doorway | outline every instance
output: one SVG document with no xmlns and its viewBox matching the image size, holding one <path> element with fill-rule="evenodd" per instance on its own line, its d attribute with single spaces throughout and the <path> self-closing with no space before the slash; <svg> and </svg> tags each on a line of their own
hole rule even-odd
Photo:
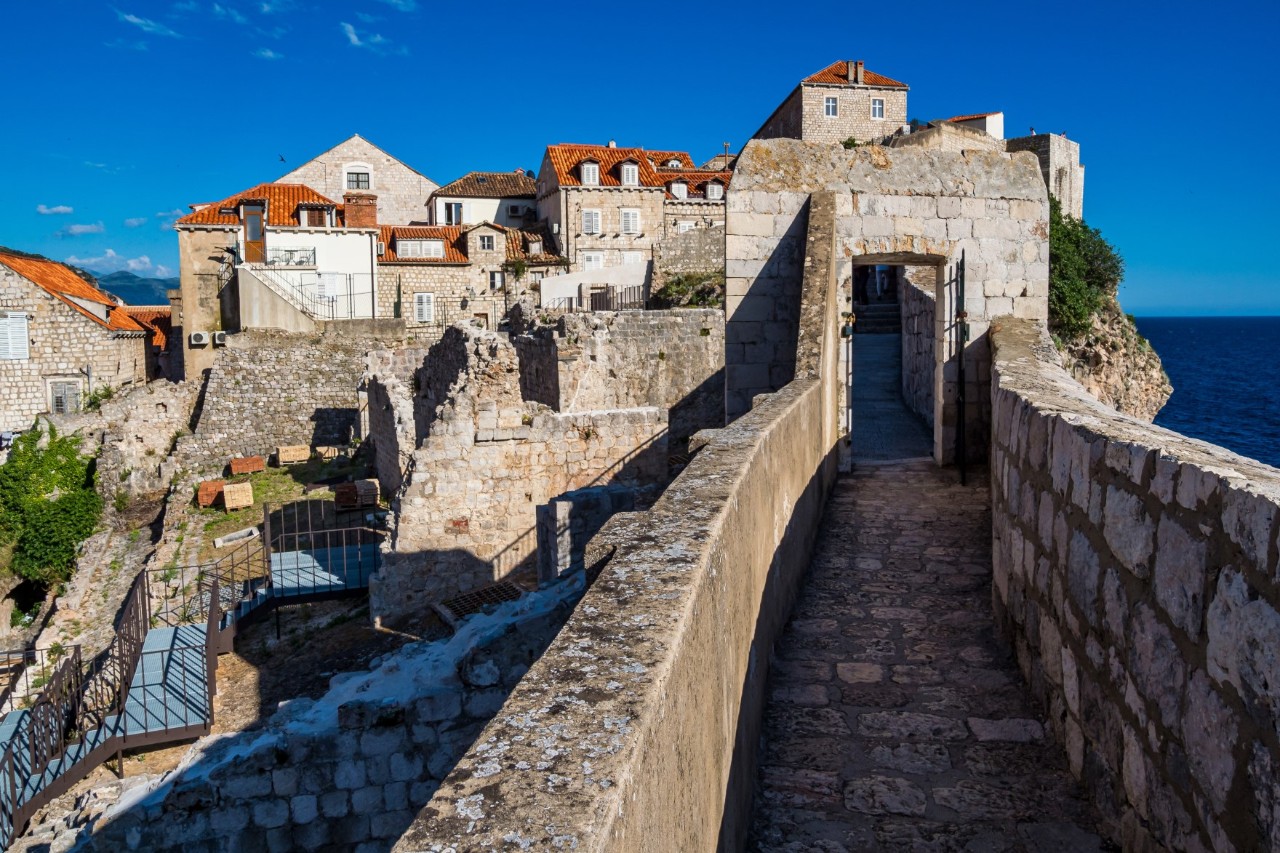
<svg viewBox="0 0 1280 853">
<path fill-rule="evenodd" d="M 243 212 L 245 255 L 245 261 L 249 263 L 261 263 L 265 261 L 265 246 L 263 217 L 265 209 L 259 205 L 246 205 Z"/>
</svg>

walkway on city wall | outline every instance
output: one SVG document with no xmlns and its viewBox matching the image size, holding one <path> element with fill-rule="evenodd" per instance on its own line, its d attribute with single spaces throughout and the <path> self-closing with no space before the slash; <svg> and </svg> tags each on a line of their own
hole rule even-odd
<svg viewBox="0 0 1280 853">
<path fill-rule="evenodd" d="M 1010 652 L 996 644 L 990 604 L 992 574 L 989 487 L 985 471 L 971 472 L 964 487 L 955 469 L 940 469 L 930 461 L 877 462 L 840 478 L 828 502 L 814 556 L 788 624 L 774 650 L 748 850 L 756 851 L 953 850 L 1083 852 L 1102 849 L 1089 808 L 1069 775 L 1064 757 L 1031 702 Z"/>
</svg>

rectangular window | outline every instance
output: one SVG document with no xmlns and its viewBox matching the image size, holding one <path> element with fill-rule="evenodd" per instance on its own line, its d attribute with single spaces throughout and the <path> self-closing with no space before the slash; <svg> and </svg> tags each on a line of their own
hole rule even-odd
<svg viewBox="0 0 1280 853">
<path fill-rule="evenodd" d="M 873 98 L 871 101 L 871 117 L 874 119 L 884 119 L 884 100 L 880 98 Z"/>
<path fill-rule="evenodd" d="M 723 186 L 715 182 L 707 184 L 706 189 L 706 198 L 710 200 L 720 200 L 723 196 Z"/>
<path fill-rule="evenodd" d="M 836 97 L 825 97 L 824 102 L 824 114 L 828 117 L 834 117 L 838 116 L 838 101 Z"/>
<path fill-rule="evenodd" d="M 537 255 L 542 254 L 543 249 L 543 245 L 541 241 L 530 241 L 529 245 L 528 254 L 533 255 Z"/>
<path fill-rule="evenodd" d="M 532 282 L 538 282 L 542 281 L 545 276 L 545 272 L 538 270 L 540 271 L 532 271 L 530 274 L 530 278 Z"/>
<path fill-rule="evenodd" d="M 78 381 L 70 382 L 51 382 L 50 387 L 50 411 L 54 414 L 72 414 L 80 411 L 80 385 Z"/>
<path fill-rule="evenodd" d="M 581 256 L 582 270 L 589 271 L 602 269 L 604 265 L 603 260 L 603 254 L 595 252 L 583 252 Z"/>
<path fill-rule="evenodd" d="M 494 248 L 494 239 L 493 235 L 480 235 L 479 240 L 479 247 L 481 250 L 492 251 Z"/>
<path fill-rule="evenodd" d="M 680 182 L 676 182 L 671 185 L 670 191 L 673 197 L 679 199 L 685 199 L 687 196 L 687 184 Z"/>
<path fill-rule="evenodd" d="M 599 165 L 596 163 L 583 163 L 580 167 L 581 180 L 583 185 L 599 185 Z"/>
<path fill-rule="evenodd" d="M 644 259 L 643 252 L 633 251 L 622 252 L 622 261 L 624 265 L 643 263 Z"/>
<path fill-rule="evenodd" d="M 677 223 L 677 233 L 684 233 L 693 229 L 695 223 L 687 221 L 682 221 Z"/>
<path fill-rule="evenodd" d="M 7 315 L 0 314 L 0 360 L 29 360 L 29 342 L 28 315 L 24 312 L 8 312 Z"/>
<path fill-rule="evenodd" d="M 502 288 L 504 284 L 504 273 L 499 271 L 491 271 L 489 274 L 489 285 L 491 290 L 494 290 Z"/>
<path fill-rule="evenodd" d="M 462 224 L 463 207 L 462 203 L 447 203 L 444 205 L 445 211 L 445 224 L 450 225 L 458 225 Z"/>
<path fill-rule="evenodd" d="M 621 168 L 622 185 L 633 186 L 638 185 L 638 165 L 633 163 L 624 163 Z"/>
<path fill-rule="evenodd" d="M 599 210 L 593 209 L 582 209 L 582 232 L 585 234 L 597 234 L 601 233 L 601 215 Z"/>
<path fill-rule="evenodd" d="M 434 293 L 414 293 L 414 321 L 420 323 L 430 323 L 434 321 Z"/>
<path fill-rule="evenodd" d="M 323 227 L 327 225 L 327 211 L 323 209 L 312 208 L 306 210 L 306 225 L 310 227 Z"/>
<path fill-rule="evenodd" d="M 370 173 L 366 172 L 353 172 L 347 172 L 346 188 L 349 190 L 366 190 L 370 189 Z"/>
<path fill-rule="evenodd" d="M 508 205 L 508 215 L 512 217 L 518 217 L 523 215 L 524 211 L 523 205 Z"/>
<path fill-rule="evenodd" d="M 404 258 L 444 258 L 443 240 L 396 240 L 396 251 L 398 256 Z"/>
<path fill-rule="evenodd" d="M 629 234 L 640 234 L 640 211 L 637 209 L 621 209 L 621 217 L 622 233 Z"/>
</svg>

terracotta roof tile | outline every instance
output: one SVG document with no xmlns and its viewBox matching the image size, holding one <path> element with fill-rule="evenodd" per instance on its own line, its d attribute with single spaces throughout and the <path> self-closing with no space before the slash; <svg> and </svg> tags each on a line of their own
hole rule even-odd
<svg viewBox="0 0 1280 853">
<path fill-rule="evenodd" d="M 848 78 L 848 60 L 839 60 L 826 68 L 804 79 L 803 83 L 841 84 L 850 85 Z M 910 88 L 905 84 L 869 70 L 864 69 L 864 85 L 886 87 Z"/>
<path fill-rule="evenodd" d="M 947 122 L 960 122 L 971 121 L 1002 114 L 999 112 L 988 112 L 983 113 L 955 116 L 944 120 Z"/>
<path fill-rule="evenodd" d="M 579 176 L 578 165 L 586 160 L 593 160 L 599 163 L 600 168 L 599 187 L 622 187 L 618 165 L 629 160 L 637 163 L 639 187 L 662 187 L 664 183 L 648 159 L 649 154 L 639 148 L 614 148 L 596 145 L 560 144 L 547 146 L 547 155 L 551 162 L 561 186 L 582 186 Z"/>
<path fill-rule="evenodd" d="M 169 335 L 172 329 L 171 309 L 167 307 L 153 306 L 124 306 L 124 310 L 128 315 L 151 333 L 151 343 L 160 349 L 165 349 Z"/>
<path fill-rule="evenodd" d="M 471 172 L 439 189 L 434 194 L 440 196 L 507 198 L 521 197 L 534 197 L 536 193 L 536 182 L 530 175 L 512 172 Z"/>
<path fill-rule="evenodd" d="M 529 264 L 558 264 L 562 262 L 562 257 L 549 250 L 555 245 L 549 232 L 542 225 L 523 229 L 507 229 L 507 256 L 509 261 L 522 260 Z M 534 241 L 542 244 L 543 251 L 536 254 L 530 254 L 529 249 Z"/>
<path fill-rule="evenodd" d="M 647 152 L 647 156 L 659 169 L 666 168 L 668 163 L 674 160 L 680 162 L 680 166 L 675 168 L 693 169 L 695 166 L 690 155 L 686 152 L 678 151 L 663 151 L 651 150 Z"/>
<path fill-rule="evenodd" d="M 377 259 L 381 263 L 465 264 L 469 262 L 466 252 L 465 232 L 461 226 L 417 226 L 383 225 L 380 229 L 379 239 L 384 245 L 385 252 Z M 397 240 L 442 240 L 444 244 L 444 256 L 439 258 L 399 257 L 397 251 Z"/>
<path fill-rule="evenodd" d="M 297 226 L 301 224 L 298 213 L 299 206 L 333 206 L 342 214 L 342 205 L 338 204 L 305 185 L 295 184 L 264 183 L 202 208 L 177 220 L 177 225 L 240 225 L 239 206 L 244 202 L 266 201 L 267 226 L 282 227 Z M 234 209 L 234 213 L 223 213 L 223 209 Z M 343 221 L 340 215 L 339 224 Z"/>
<path fill-rule="evenodd" d="M 727 189 L 734 172 L 728 170 L 712 171 L 692 169 L 688 170 L 663 170 L 660 175 L 666 186 L 677 181 L 684 181 L 688 186 L 688 198 L 705 198 L 705 186 L 714 179 L 719 181 Z M 674 198 L 668 189 L 667 198 Z"/>
<path fill-rule="evenodd" d="M 144 328 L 124 311 L 121 305 L 104 292 L 90 284 L 65 265 L 48 259 L 23 257 L 0 252 L 0 263 L 10 268 L 83 315 L 114 332 L 144 332 Z M 101 305 L 107 308 L 105 320 L 89 309 L 79 304 L 75 300 Z"/>
</svg>

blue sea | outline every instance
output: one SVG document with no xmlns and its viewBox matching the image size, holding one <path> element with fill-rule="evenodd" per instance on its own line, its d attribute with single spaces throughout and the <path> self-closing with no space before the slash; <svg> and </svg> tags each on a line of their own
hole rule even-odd
<svg viewBox="0 0 1280 853">
<path fill-rule="evenodd" d="M 1174 390 L 1170 399 L 1156 417 L 1155 424 L 1220 446 L 1280 468 L 1280 317 L 1246 317 L 1180 318 L 1139 317 L 1136 324 L 1161 358 Z"/>
</svg>

